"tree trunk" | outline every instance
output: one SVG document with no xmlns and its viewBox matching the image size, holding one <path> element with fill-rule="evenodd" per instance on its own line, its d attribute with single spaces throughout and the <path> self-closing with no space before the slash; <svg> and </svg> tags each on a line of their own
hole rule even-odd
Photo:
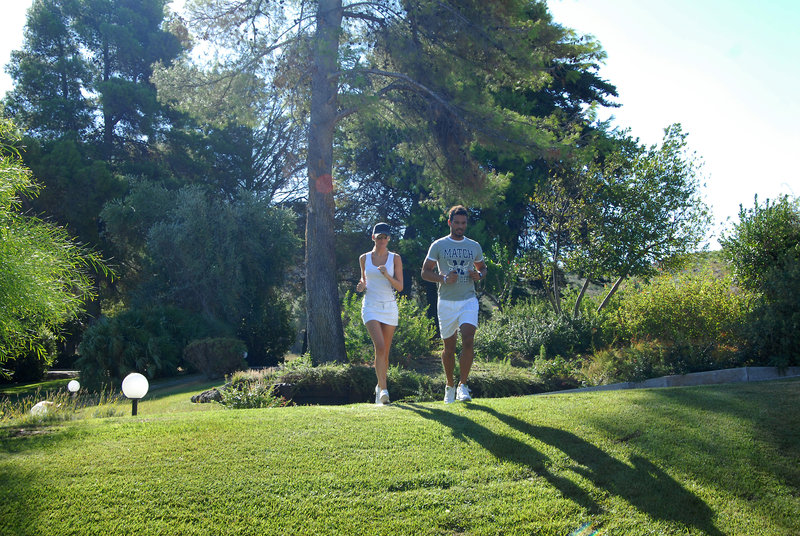
<svg viewBox="0 0 800 536">
<path fill-rule="evenodd" d="M 573 310 L 573 318 L 578 318 L 580 310 L 580 305 L 587 289 L 590 283 L 590 279 L 588 277 L 585 281 L 577 298 Z"/>
<path fill-rule="evenodd" d="M 342 18 L 342 0 L 319 0 L 312 64 L 311 103 L 307 164 L 309 180 L 306 231 L 306 260 L 307 326 L 309 350 L 315 363 L 336 361 L 344 362 L 346 357 L 336 274 L 334 239 L 334 209 L 332 176 L 333 140 L 337 111 L 337 80 L 334 74 L 337 70 L 338 44 Z"/>
<path fill-rule="evenodd" d="M 608 293 L 603 300 L 601 304 L 597 307 L 597 312 L 600 312 L 607 304 L 611 298 L 615 293 L 618 289 L 623 280 L 627 277 L 627 270 L 619 277 Z"/>
<path fill-rule="evenodd" d="M 101 99 L 103 114 L 103 146 L 104 158 L 111 164 L 111 160 L 113 152 L 113 142 L 114 120 L 112 113 L 110 111 L 110 103 Z M 110 57 L 109 45 L 106 39 L 104 43 L 103 54 L 103 82 L 108 82 L 111 76 Z"/>
<path fill-rule="evenodd" d="M 560 296 L 558 281 L 558 260 L 560 253 L 560 239 L 556 238 L 556 247 L 553 256 L 553 260 L 551 269 L 552 273 L 552 289 L 553 301 L 552 301 L 556 314 L 561 315 Z M 558 233 L 555 234 L 558 238 Z"/>
<path fill-rule="evenodd" d="M 558 282 L 557 277 L 557 267 L 555 262 L 552 268 L 552 292 L 553 300 L 552 302 L 556 313 L 560 315 L 561 314 L 560 299 L 560 295 Z"/>
</svg>

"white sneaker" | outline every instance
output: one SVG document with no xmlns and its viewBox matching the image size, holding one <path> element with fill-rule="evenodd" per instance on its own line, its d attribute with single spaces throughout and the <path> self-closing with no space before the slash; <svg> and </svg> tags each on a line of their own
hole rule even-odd
<svg viewBox="0 0 800 536">
<path fill-rule="evenodd" d="M 380 405 L 388 404 L 390 402 L 388 390 L 386 389 L 381 390 L 377 384 L 375 390 L 376 395 L 375 404 Z"/>
<path fill-rule="evenodd" d="M 444 403 L 447 404 L 453 403 L 455 400 L 456 392 L 456 388 L 451 386 L 446 386 L 445 388 Z"/>
<path fill-rule="evenodd" d="M 470 395 L 470 391 L 466 384 L 459 384 L 457 390 L 456 399 L 463 402 L 470 401 L 473 399 Z"/>
</svg>

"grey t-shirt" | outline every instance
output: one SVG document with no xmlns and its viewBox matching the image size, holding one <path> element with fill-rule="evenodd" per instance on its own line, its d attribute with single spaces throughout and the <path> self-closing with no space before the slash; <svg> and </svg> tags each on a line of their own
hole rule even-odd
<svg viewBox="0 0 800 536">
<path fill-rule="evenodd" d="M 439 283 L 438 289 L 440 300 L 459 301 L 475 297 L 475 285 L 468 275 L 468 270 L 475 270 L 474 263 L 483 261 L 482 248 L 477 242 L 465 237 L 459 241 L 453 240 L 449 235 L 434 241 L 431 245 L 427 255 L 427 259 L 437 261 L 439 274 L 446 275 L 450 272 L 455 270 L 459 276 L 456 283 L 445 284 Z"/>
</svg>

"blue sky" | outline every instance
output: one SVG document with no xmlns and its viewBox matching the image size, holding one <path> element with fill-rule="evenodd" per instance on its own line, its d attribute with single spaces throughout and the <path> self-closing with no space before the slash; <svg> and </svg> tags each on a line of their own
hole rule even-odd
<svg viewBox="0 0 800 536">
<path fill-rule="evenodd" d="M 621 107 L 602 113 L 613 116 L 616 125 L 628 128 L 647 145 L 660 142 L 665 127 L 678 121 L 689 135 L 689 145 L 704 162 L 703 177 L 705 199 L 712 207 L 718 229 L 729 218 L 736 222 L 740 203 L 750 207 L 756 194 L 762 199 L 783 194 L 800 196 L 800 174 L 793 158 L 800 150 L 800 36 L 800 3 L 796 0 L 766 0 L 762 2 L 732 0 L 548 0 L 556 22 L 596 38 L 609 55 L 600 75 L 617 86 Z M 6 2 L 0 28 L 0 63 L 6 65 L 10 51 L 21 47 L 25 14 L 31 0 Z M 0 78 L 0 94 L 11 88 L 11 81 L 4 72 Z"/>
<path fill-rule="evenodd" d="M 618 126 L 627 127 L 647 145 L 660 142 L 665 126 L 678 121 L 689 135 L 690 146 L 704 162 L 705 200 L 712 206 L 718 228 L 728 217 L 737 222 L 739 203 L 750 208 L 757 193 L 760 200 L 782 194 L 800 196 L 800 176 L 793 158 L 800 148 L 800 99 L 797 94 L 800 87 L 800 3 L 795 0 L 767 0 L 760 2 L 733 0 L 673 0 L 669 2 L 650 0 L 550 0 L 549 7 L 557 22 L 585 34 L 592 34 L 609 54 L 600 75 L 617 86 L 621 108 L 610 110 Z"/>
</svg>

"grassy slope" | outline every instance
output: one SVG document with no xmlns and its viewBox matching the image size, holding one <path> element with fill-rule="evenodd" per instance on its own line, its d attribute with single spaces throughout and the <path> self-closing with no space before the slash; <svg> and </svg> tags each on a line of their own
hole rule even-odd
<svg viewBox="0 0 800 536">
<path fill-rule="evenodd" d="M 0 534 L 232 534 L 548 534 L 564 536 L 588 521 L 603 534 L 745 534 L 794 535 L 800 533 L 800 382 L 790 380 L 757 384 L 477 400 L 472 404 L 399 404 L 381 409 L 368 405 L 228 411 L 204 404 L 203 411 L 190 411 L 184 393 L 141 402 L 139 417 L 75 420 L 41 434 L 9 437 L 10 429 L 0 434 Z"/>
</svg>

